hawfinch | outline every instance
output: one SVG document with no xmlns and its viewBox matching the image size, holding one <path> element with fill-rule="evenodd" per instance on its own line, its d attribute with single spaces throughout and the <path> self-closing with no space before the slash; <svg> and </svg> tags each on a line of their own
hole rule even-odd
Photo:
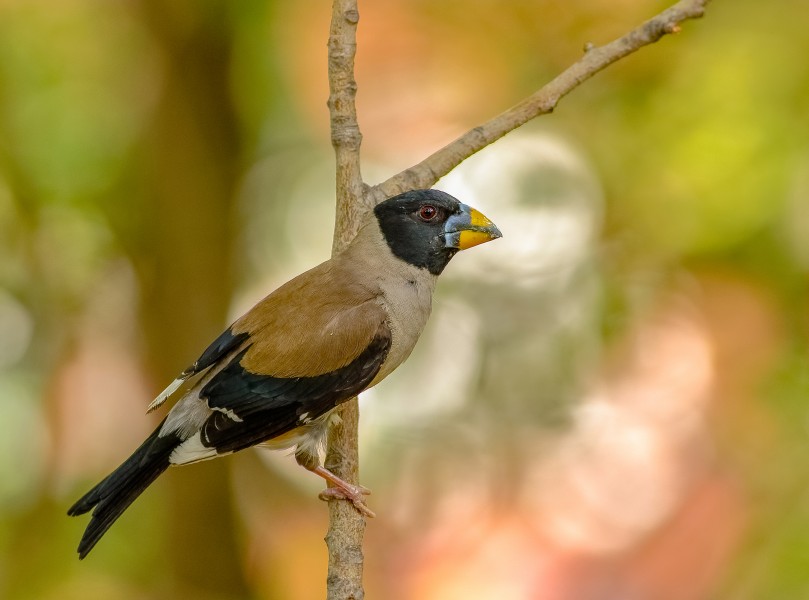
<svg viewBox="0 0 809 600">
<path fill-rule="evenodd" d="M 362 501 L 367 489 L 344 482 L 321 465 L 320 454 L 337 406 L 383 380 L 410 355 L 428 319 L 436 280 L 456 252 L 501 237 L 499 230 L 484 215 L 447 194 L 436 190 L 414 190 L 385 200 L 369 212 L 355 238 L 344 251 L 281 286 L 240 317 L 151 403 L 149 411 L 159 408 L 171 395 L 180 397 L 159 426 L 129 458 L 68 509 L 69 516 L 93 512 L 77 550 L 83 559 L 126 508 L 169 466 L 184 465 L 229 454 L 258 444 L 275 449 L 295 448 L 297 463 L 327 480 L 329 495 L 350 500 L 363 515 L 374 516 Z"/>
</svg>

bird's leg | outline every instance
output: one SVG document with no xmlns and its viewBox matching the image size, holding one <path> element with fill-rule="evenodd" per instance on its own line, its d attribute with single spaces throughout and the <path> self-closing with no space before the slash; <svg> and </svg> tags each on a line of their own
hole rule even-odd
<svg viewBox="0 0 809 600">
<path fill-rule="evenodd" d="M 350 501 L 361 514 L 367 517 L 376 517 L 375 513 L 368 508 L 364 500 L 364 496 L 370 494 L 370 490 L 362 486 L 349 483 L 336 475 L 322 465 L 317 450 L 320 445 L 320 438 L 316 437 L 314 442 L 299 444 L 295 453 L 295 457 L 298 464 L 327 481 L 328 487 L 319 494 L 319 498 L 325 501 L 333 499 L 342 499 Z"/>
<path fill-rule="evenodd" d="M 366 506 L 363 496 L 371 493 L 369 489 L 362 486 L 349 483 L 337 476 L 321 465 L 316 465 L 311 468 L 304 466 L 317 475 L 325 479 L 329 486 L 328 488 L 319 494 L 319 498 L 326 501 L 334 498 L 349 500 L 359 512 L 365 516 L 371 518 L 376 516 L 374 512 Z"/>
</svg>

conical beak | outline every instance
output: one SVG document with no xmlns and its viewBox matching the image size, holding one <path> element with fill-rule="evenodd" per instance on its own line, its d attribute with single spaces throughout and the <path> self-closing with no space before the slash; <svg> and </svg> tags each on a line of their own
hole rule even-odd
<svg viewBox="0 0 809 600">
<path fill-rule="evenodd" d="M 445 247 L 463 250 L 502 237 L 501 233 L 494 223 L 479 211 L 461 203 L 461 212 L 451 215 L 445 224 L 444 231 Z"/>
</svg>

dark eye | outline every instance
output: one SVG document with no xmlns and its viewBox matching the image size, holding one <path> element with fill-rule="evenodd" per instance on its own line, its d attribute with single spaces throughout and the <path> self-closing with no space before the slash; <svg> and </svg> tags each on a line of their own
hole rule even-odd
<svg viewBox="0 0 809 600">
<path fill-rule="evenodd" d="M 426 221 L 430 221 L 434 220 L 439 213 L 438 209 L 432 205 L 424 205 L 419 209 L 418 214 L 421 220 Z"/>
</svg>

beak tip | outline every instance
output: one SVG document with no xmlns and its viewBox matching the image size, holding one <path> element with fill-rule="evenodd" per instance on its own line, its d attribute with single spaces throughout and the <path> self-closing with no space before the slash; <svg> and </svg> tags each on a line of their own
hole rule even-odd
<svg viewBox="0 0 809 600">
<path fill-rule="evenodd" d="M 445 227 L 445 233 L 452 235 L 451 241 L 447 241 L 448 246 L 459 250 L 463 250 L 503 237 L 502 233 L 493 222 L 477 210 L 466 205 L 462 205 L 463 210 L 455 217 L 448 220 Z M 450 230 L 446 229 L 448 225 Z"/>
</svg>

